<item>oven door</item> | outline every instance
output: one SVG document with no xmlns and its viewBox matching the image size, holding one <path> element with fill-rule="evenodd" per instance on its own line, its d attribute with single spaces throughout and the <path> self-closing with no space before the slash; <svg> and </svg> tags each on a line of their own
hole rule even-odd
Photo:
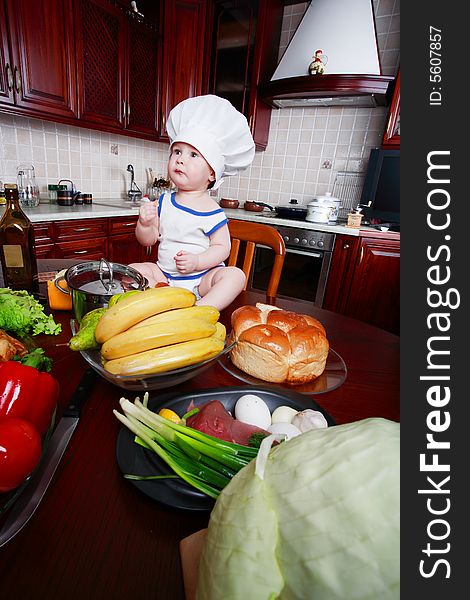
<svg viewBox="0 0 470 600">
<path fill-rule="evenodd" d="M 278 296 L 304 300 L 313 302 L 317 306 L 322 306 L 325 293 L 328 274 L 332 255 L 331 251 L 313 251 L 286 247 L 286 254 L 278 290 Z M 274 261 L 274 252 L 269 248 L 257 245 L 255 255 L 254 266 L 251 279 L 251 289 L 266 291 Z"/>
</svg>

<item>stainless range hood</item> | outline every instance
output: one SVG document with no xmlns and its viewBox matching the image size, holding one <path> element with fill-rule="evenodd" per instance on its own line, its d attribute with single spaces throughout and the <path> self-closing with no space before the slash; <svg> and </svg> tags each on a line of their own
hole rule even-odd
<svg viewBox="0 0 470 600">
<path fill-rule="evenodd" d="M 372 0 L 312 0 L 303 18 L 272 77 L 271 81 L 258 87 L 259 98 L 276 108 L 289 107 L 322 106 L 360 106 L 371 107 L 385 105 L 389 102 L 393 77 L 382 76 L 378 51 Z M 309 66 L 317 49 L 321 49 L 327 58 L 324 75 L 309 75 Z"/>
</svg>

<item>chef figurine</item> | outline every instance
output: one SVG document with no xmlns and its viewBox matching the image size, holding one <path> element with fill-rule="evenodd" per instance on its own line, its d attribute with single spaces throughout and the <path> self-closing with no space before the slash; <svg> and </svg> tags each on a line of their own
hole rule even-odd
<svg viewBox="0 0 470 600">
<path fill-rule="evenodd" d="M 323 51 L 320 49 L 318 49 L 313 56 L 314 60 L 310 63 L 309 68 L 309 74 L 312 75 L 320 74 L 320 75 L 324 74 L 326 62 L 328 58 L 323 56 Z"/>
</svg>

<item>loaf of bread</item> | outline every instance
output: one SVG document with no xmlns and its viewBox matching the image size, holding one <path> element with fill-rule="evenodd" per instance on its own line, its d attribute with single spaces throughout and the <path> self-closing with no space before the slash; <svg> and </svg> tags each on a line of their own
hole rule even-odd
<svg viewBox="0 0 470 600">
<path fill-rule="evenodd" d="M 231 352 L 231 361 L 242 371 L 265 381 L 279 383 L 303 384 L 312 381 L 321 375 L 324 371 L 329 350 L 329 345 L 323 325 L 313 317 L 279 309 L 273 306 L 258 303 L 256 306 L 249 305 L 238 308 L 233 312 L 231 320 L 232 329 L 231 338 L 237 342 Z"/>
</svg>

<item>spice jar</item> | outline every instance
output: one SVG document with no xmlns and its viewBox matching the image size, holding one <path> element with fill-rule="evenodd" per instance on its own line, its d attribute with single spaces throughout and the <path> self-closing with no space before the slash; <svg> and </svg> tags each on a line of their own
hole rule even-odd
<svg viewBox="0 0 470 600">
<path fill-rule="evenodd" d="M 84 193 L 86 194 L 81 194 L 82 199 L 84 204 L 88 205 L 92 204 L 92 194 Z"/>
<path fill-rule="evenodd" d="M 58 191 L 62 191 L 67 189 L 67 186 L 65 185 L 49 184 L 48 187 L 49 198 L 49 202 L 52 204 L 56 204 L 57 202 L 57 193 Z"/>
</svg>

